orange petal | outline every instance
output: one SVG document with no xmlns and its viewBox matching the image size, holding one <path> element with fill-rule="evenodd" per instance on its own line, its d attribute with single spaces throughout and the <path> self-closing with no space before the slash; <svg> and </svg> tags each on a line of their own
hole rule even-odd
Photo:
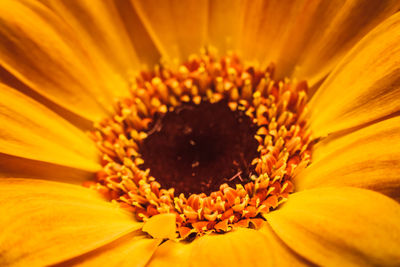
<svg viewBox="0 0 400 267">
<path fill-rule="evenodd" d="M 207 32 L 207 27 L 208 1 L 204 0 L 175 1 L 139 0 L 132 0 L 133 5 L 142 21 L 157 47 L 163 56 L 169 59 L 174 59 L 185 60 L 191 53 L 198 53 L 200 49 L 206 44 Z"/>
<path fill-rule="evenodd" d="M 1 261 L 3 265 L 34 266 L 45 266 L 59 262 L 81 255 L 111 242 L 128 233 L 140 228 L 143 223 L 136 222 L 131 215 L 100 198 L 96 192 L 82 187 L 60 183 L 37 180 L 23 179 L 0 179 L 0 223 L 2 230 L 0 234 L 0 249 L 2 253 Z"/>
<path fill-rule="evenodd" d="M 90 171 L 95 171 L 100 167 L 98 163 L 98 153 L 93 141 L 90 140 L 86 134 L 79 130 L 63 119 L 37 102 L 19 92 L 0 83 L 0 122 L 2 126 L 0 133 L 0 152 L 19 157 L 58 164 Z"/>
<path fill-rule="evenodd" d="M 400 198 L 400 117 L 395 117 L 374 124 L 338 138 L 328 138 L 320 142 L 315 148 L 313 154 L 313 163 L 298 175 L 295 180 L 295 188 L 299 191 L 317 187 L 330 186 L 353 186 L 366 188 L 386 194 L 392 197 Z"/>
<path fill-rule="evenodd" d="M 107 110 L 111 110 L 112 98 L 100 82 L 100 76 L 94 72 L 96 62 L 92 62 L 76 38 L 75 33 L 57 16 L 38 2 L 27 0 L 23 2 L 10 0 L 0 1 L 0 18 L 2 22 L 0 26 L 0 64 L 8 71 L 34 90 L 63 107 L 68 109 L 85 118 L 92 120 L 98 120 L 107 114 Z"/>
<path fill-rule="evenodd" d="M 325 81 L 312 99 L 310 104 L 311 116 L 310 120 L 314 136 L 324 136 L 330 133 L 364 124 L 393 113 L 400 110 L 400 67 L 399 63 L 400 57 L 400 12 L 385 21 L 366 36 L 355 46 Z"/>
<path fill-rule="evenodd" d="M 113 266 L 117 267 L 124 266 L 145 266 L 156 250 L 161 240 L 150 239 L 136 234 L 139 232 L 134 232 L 100 248 L 78 257 L 64 262 L 59 265 L 64 266 L 80 266 L 85 267 L 94 266 L 94 267 L 107 265 L 111 267 Z"/>
<path fill-rule="evenodd" d="M 292 194 L 282 208 L 267 214 L 266 218 L 274 231 L 289 247 L 305 258 L 317 265 L 332 266 L 400 266 L 400 224 L 400 204 L 385 196 L 368 190 L 348 187 L 338 187 L 336 188 L 326 188 L 312 189 Z"/>
</svg>

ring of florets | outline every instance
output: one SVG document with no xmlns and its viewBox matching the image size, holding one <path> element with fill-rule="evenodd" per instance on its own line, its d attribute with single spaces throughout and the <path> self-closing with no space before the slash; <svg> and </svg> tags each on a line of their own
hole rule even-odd
<svg viewBox="0 0 400 267">
<path fill-rule="evenodd" d="M 90 133 L 102 154 L 101 162 L 103 169 L 97 173 L 96 180 L 87 184 L 102 192 L 108 199 L 119 203 L 121 207 L 133 212 L 139 219 L 145 221 L 152 216 L 162 213 L 175 213 L 179 237 L 183 239 L 212 232 L 226 232 L 237 227 L 249 227 L 258 228 L 262 223 L 264 215 L 286 200 L 294 189 L 291 179 L 309 163 L 311 155 L 311 140 L 306 121 L 308 88 L 306 83 L 286 80 L 273 81 L 274 68 L 272 65 L 263 70 L 250 66 L 244 66 L 236 55 L 225 56 L 219 60 L 209 54 L 191 57 L 189 61 L 174 69 L 158 65 L 153 72 L 143 72 L 137 76 L 131 87 L 132 97 L 118 101 L 115 115 L 95 124 L 96 130 Z M 155 114 L 164 114 L 172 111 L 184 103 L 191 103 L 198 105 L 203 102 L 216 103 L 224 99 L 232 111 L 240 110 L 245 113 L 258 128 L 254 137 L 258 143 L 258 156 L 251 161 L 254 171 L 249 177 L 243 177 L 240 172 L 228 179 L 236 183 L 234 187 L 226 183 L 220 184 L 219 189 L 207 194 L 175 194 L 174 188 L 162 188 L 156 177 L 150 176 L 151 170 L 141 168 L 144 162 L 140 152 L 140 146 L 148 136 L 149 126 L 153 122 Z"/>
</svg>

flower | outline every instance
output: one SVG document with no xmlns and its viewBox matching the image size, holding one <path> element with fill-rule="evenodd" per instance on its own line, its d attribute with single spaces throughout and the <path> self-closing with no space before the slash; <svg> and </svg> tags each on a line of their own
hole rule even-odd
<svg viewBox="0 0 400 267">
<path fill-rule="evenodd" d="M 400 265 L 400 248 L 399 164 L 400 158 L 399 77 L 400 17 L 398 1 L 284 1 L 191 1 L 179 2 L 153 1 L 62 1 L 4 0 L 0 2 L 0 95 L 0 118 L 3 126 L 0 132 L 0 195 L 0 265 L 122 265 L 268 265 Z M 311 87 L 309 126 L 316 141 L 310 165 L 293 179 L 295 190 L 284 204 L 264 215 L 265 220 L 257 230 L 239 227 L 228 233 L 203 235 L 190 242 L 176 242 L 176 216 L 167 213 L 153 216 L 144 223 L 133 218 L 132 214 L 103 199 L 96 191 L 82 187 L 82 183 L 89 180 L 101 169 L 97 147 L 85 133 L 94 123 L 110 116 L 114 101 L 129 96 L 128 83 L 139 71 L 154 66 L 161 56 L 172 66 L 210 43 L 222 52 L 235 49 L 246 61 L 256 61 L 263 68 L 272 61 L 276 64 L 276 79 L 287 77 L 305 79 Z"/>
</svg>

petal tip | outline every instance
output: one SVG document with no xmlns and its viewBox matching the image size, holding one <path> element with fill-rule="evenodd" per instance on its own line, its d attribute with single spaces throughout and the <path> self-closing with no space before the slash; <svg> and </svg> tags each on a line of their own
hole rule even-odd
<svg viewBox="0 0 400 267">
<path fill-rule="evenodd" d="M 176 238 L 176 218 L 175 214 L 169 213 L 167 214 L 159 214 L 152 217 L 145 223 L 142 229 L 143 232 L 147 232 L 149 234 L 154 238 L 161 239 L 172 239 L 172 240 Z"/>
</svg>

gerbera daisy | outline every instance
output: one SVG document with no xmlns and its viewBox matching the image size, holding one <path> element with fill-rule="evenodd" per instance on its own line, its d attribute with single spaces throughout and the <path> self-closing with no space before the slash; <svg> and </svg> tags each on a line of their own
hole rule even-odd
<svg viewBox="0 0 400 267">
<path fill-rule="evenodd" d="M 0 266 L 86 265 L 183 266 L 371 265 L 400 266 L 400 117 L 400 22 L 400 1 L 134 1 L 1 0 L 0 5 L 0 172 Z"/>
</svg>

